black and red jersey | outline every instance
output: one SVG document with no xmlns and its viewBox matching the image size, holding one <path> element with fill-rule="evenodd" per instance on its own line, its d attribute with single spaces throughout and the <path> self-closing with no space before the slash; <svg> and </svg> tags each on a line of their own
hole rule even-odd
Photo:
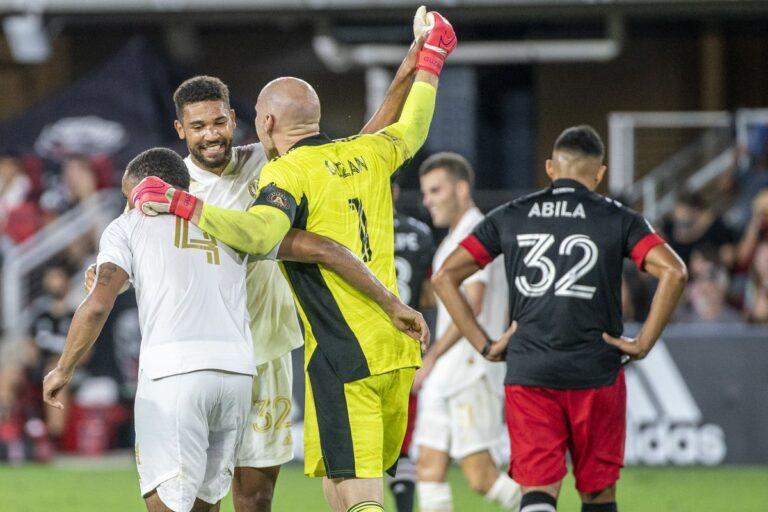
<svg viewBox="0 0 768 512">
<path fill-rule="evenodd" d="M 621 352 L 601 339 L 604 331 L 615 337 L 621 335 L 623 327 L 621 309 L 622 266 L 624 258 L 632 258 L 641 269 L 647 252 L 656 245 L 664 243 L 644 217 L 616 201 L 591 191 L 576 180 L 559 179 L 551 187 L 502 205 L 490 213 L 461 244 L 482 268 L 499 255 L 504 254 L 509 291 L 510 319 L 518 321 L 518 328 L 508 346 L 506 383 L 564 389 L 582 389 L 609 385 L 614 382 L 621 364 Z"/>
<path fill-rule="evenodd" d="M 434 241 L 430 228 L 425 224 L 416 219 L 403 214 L 396 211 L 394 219 L 395 241 L 395 265 L 400 298 L 412 308 L 419 309 L 423 283 L 430 275 L 431 264 L 435 249 Z"/>
</svg>

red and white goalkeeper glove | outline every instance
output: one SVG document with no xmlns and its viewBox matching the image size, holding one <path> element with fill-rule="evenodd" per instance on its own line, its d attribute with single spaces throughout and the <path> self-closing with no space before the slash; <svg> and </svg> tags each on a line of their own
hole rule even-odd
<svg viewBox="0 0 768 512">
<path fill-rule="evenodd" d="M 134 206 L 146 215 L 151 216 L 166 213 L 170 213 L 188 220 L 192 217 L 197 202 L 197 198 L 185 191 L 176 189 L 158 177 L 150 176 L 142 180 L 131 192 L 131 198 Z"/>
<path fill-rule="evenodd" d="M 424 45 L 418 56 L 417 68 L 439 75 L 446 58 L 455 48 L 457 44 L 457 39 L 453 28 L 446 18 L 434 11 L 428 13 L 423 5 L 418 9 L 414 18 L 414 35 L 418 38 L 421 34 L 426 37 Z"/>
</svg>

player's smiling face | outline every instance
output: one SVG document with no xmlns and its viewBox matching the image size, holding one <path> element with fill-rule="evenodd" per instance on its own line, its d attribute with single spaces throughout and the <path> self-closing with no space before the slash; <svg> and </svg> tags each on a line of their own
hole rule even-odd
<svg viewBox="0 0 768 512">
<path fill-rule="evenodd" d="M 450 227 L 460 210 L 459 198 L 457 191 L 457 183 L 443 168 L 437 168 L 420 177 L 420 186 L 423 198 L 423 204 L 429 211 L 434 227 Z"/>
<path fill-rule="evenodd" d="M 196 163 L 207 170 L 214 172 L 220 172 L 230 160 L 235 126 L 235 117 L 234 110 L 230 109 L 223 100 L 212 100 L 186 104 L 182 110 L 182 121 L 175 121 L 175 126 L 180 138 L 185 140 L 189 151 Z"/>
</svg>

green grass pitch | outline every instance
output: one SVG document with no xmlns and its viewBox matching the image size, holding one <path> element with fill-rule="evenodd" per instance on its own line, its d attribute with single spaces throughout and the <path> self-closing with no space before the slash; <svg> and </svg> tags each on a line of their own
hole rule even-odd
<svg viewBox="0 0 768 512">
<path fill-rule="evenodd" d="M 17 512 L 82 512 L 97 511 L 124 512 L 145 510 L 139 497 L 136 473 L 128 459 L 105 467 L 101 463 L 63 462 L 47 466 L 33 465 L 12 467 L 0 465 L 0 509 Z M 619 485 L 619 504 L 621 512 L 680 512 L 759 511 L 768 510 L 768 468 L 732 468 L 630 468 L 625 470 Z M 279 481 L 273 508 L 274 512 L 328 511 L 323 501 L 320 480 L 304 478 L 299 465 L 293 464 L 284 467 Z M 453 469 L 450 474 L 456 512 L 482 512 L 500 510 L 471 493 L 458 470 Z M 573 480 L 569 477 L 565 483 L 558 507 L 561 511 L 579 511 L 578 497 L 573 489 Z M 232 512 L 231 499 L 227 496 L 222 511 Z M 395 510 L 389 497 L 385 509 Z"/>
</svg>

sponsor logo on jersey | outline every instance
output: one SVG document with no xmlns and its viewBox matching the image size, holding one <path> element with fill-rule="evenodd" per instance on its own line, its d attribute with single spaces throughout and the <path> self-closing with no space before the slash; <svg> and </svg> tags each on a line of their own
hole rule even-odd
<svg viewBox="0 0 768 512">
<path fill-rule="evenodd" d="M 645 359 L 628 367 L 626 372 L 627 390 L 627 434 L 625 460 L 626 464 L 660 465 L 664 464 L 691 465 L 695 464 L 716 465 L 724 460 L 727 449 L 724 431 L 719 425 L 703 423 L 701 412 L 664 342 L 660 340 Z"/>
<path fill-rule="evenodd" d="M 534 203 L 529 211 L 528 218 L 535 217 L 550 218 L 554 217 L 559 218 L 586 218 L 585 211 L 583 206 L 580 202 L 573 208 L 569 209 L 568 201 L 559 201 L 551 202 L 548 201 L 540 203 Z"/>
</svg>

